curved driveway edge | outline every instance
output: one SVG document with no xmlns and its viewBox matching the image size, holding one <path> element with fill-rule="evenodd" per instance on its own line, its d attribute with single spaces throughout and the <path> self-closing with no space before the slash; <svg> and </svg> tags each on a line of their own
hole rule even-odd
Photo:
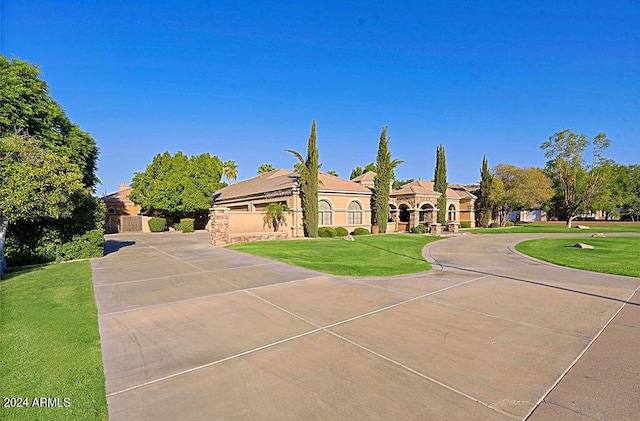
<svg viewBox="0 0 640 421">
<path fill-rule="evenodd" d="M 590 410 L 587 406 L 573 407 L 566 403 L 563 388 L 575 371 L 587 369 L 601 343 L 606 346 L 611 340 L 636 335 L 616 333 L 615 328 L 637 329 L 637 302 L 626 301 L 640 283 L 640 279 L 583 274 L 525 259 L 507 250 L 514 236 L 464 236 L 433 243 L 424 251 L 443 268 L 425 273 L 385 278 L 352 278 L 336 277 L 208 245 L 208 233 L 185 234 L 149 234 L 108 236 L 109 255 L 91 261 L 98 310 L 110 419 L 202 419 L 460 419 L 508 420 L 525 418 L 535 409 L 530 419 L 555 419 L 563 410 L 575 417 Z M 590 414 L 612 417 L 639 409 L 636 403 L 598 406 Z M 639 369 L 627 378 L 637 386 Z M 610 367 L 624 370 L 616 359 L 610 359 Z M 618 397 L 627 398 L 622 388 Z"/>
</svg>

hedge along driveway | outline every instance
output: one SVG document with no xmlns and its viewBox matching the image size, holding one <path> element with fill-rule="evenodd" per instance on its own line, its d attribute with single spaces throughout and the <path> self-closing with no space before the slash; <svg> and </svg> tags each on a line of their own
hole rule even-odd
<svg viewBox="0 0 640 421">
<path fill-rule="evenodd" d="M 386 276 L 416 273 L 430 270 L 431 266 L 422 255 L 422 250 L 426 244 L 436 241 L 440 237 L 404 234 L 355 236 L 353 241 L 346 241 L 340 238 L 309 240 L 311 239 L 237 244 L 227 248 L 244 252 L 294 265 L 335 275 L 350 276 Z"/>
</svg>

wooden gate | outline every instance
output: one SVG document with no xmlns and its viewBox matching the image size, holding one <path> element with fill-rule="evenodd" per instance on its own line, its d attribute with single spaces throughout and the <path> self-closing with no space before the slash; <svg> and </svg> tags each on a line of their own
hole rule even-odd
<svg viewBox="0 0 640 421">
<path fill-rule="evenodd" d="M 124 216 L 124 215 L 120 217 L 120 232 L 142 232 L 142 216 Z"/>
<path fill-rule="evenodd" d="M 142 232 L 142 216 L 114 215 L 108 215 L 105 226 L 105 233 L 108 234 L 114 233 L 133 232 Z"/>
<path fill-rule="evenodd" d="M 106 220 L 105 227 L 105 233 L 107 234 L 118 233 L 119 231 L 120 220 L 118 215 L 108 215 Z"/>
</svg>

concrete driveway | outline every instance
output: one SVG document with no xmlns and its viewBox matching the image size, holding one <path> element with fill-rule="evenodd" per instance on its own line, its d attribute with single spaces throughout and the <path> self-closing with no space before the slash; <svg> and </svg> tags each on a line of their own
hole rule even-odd
<svg viewBox="0 0 640 421">
<path fill-rule="evenodd" d="M 591 273 L 555 267 L 526 258 L 512 251 L 512 245 L 526 237 L 517 235 L 462 236 L 433 243 L 424 254 L 435 266 L 429 273 L 389 278 L 352 278 L 331 276 L 208 245 L 207 233 L 181 234 L 108 235 L 108 256 L 91 261 L 97 303 L 110 418 L 114 420 L 320 419 L 327 420 L 399 419 L 494 420 L 636 419 L 640 409 L 640 358 L 640 316 L 639 279 Z"/>
</svg>

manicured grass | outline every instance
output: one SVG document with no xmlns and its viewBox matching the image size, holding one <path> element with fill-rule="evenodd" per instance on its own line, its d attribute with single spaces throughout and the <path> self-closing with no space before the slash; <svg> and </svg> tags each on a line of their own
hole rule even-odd
<svg viewBox="0 0 640 421">
<path fill-rule="evenodd" d="M 590 221 L 573 222 L 573 228 L 565 228 L 564 223 L 560 224 L 550 223 L 535 224 L 535 223 L 502 228 L 475 228 L 464 231 L 480 234 L 515 234 L 544 233 L 568 233 L 572 234 L 583 233 L 587 234 L 593 232 L 611 233 L 630 232 L 640 232 L 640 224 L 628 223 L 594 223 Z M 590 227 L 589 231 L 576 228 L 576 225 L 585 225 Z"/>
<path fill-rule="evenodd" d="M 640 259 L 638 259 L 640 246 L 640 236 L 630 236 L 628 237 L 589 237 L 542 239 L 524 241 L 516 245 L 517 250 L 532 257 L 552 263 L 574 268 L 603 273 L 640 277 Z M 580 249 L 573 246 L 578 242 L 594 245 L 594 249 Z"/>
<path fill-rule="evenodd" d="M 440 238 L 417 235 L 392 234 L 388 235 L 355 236 L 353 242 L 337 238 L 330 239 L 277 241 L 248 243 L 232 245 L 228 248 L 331 274 L 350 276 L 385 276 L 415 273 L 430 270 L 431 266 L 423 257 L 421 253 L 423 246 Z"/>
<path fill-rule="evenodd" d="M 0 410 L 0 419 L 27 420 L 108 420 L 104 378 L 95 302 L 92 283 L 90 263 L 85 261 L 31 268 L 5 275 L 0 284 L 0 396 L 3 400 Z M 52 398 L 58 398 L 59 407 L 34 407 L 33 402 L 39 403 L 41 398 L 49 398 L 48 405 L 57 403 Z M 24 407 L 4 407 L 5 398 L 18 398 Z M 29 406 L 24 408 L 25 397 Z"/>
</svg>

